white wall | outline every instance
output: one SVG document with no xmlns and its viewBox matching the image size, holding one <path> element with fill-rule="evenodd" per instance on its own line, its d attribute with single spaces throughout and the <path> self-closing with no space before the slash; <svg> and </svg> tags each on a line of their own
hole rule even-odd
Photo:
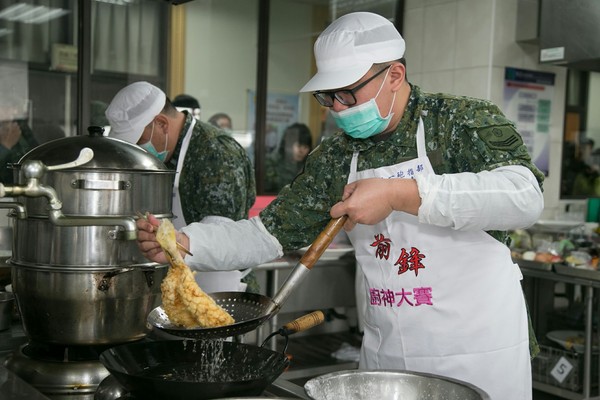
<svg viewBox="0 0 600 400">
<path fill-rule="evenodd" d="M 257 63 L 258 27 L 258 0 L 196 0 L 186 4 L 186 48 L 184 92 L 198 98 L 202 108 L 201 119 L 205 121 L 216 112 L 226 112 L 232 116 L 234 129 L 254 129 L 246 125 L 248 114 L 247 90 L 255 91 L 257 75 L 256 67 Z M 307 3 L 271 1 L 269 35 L 268 90 L 273 93 L 296 94 L 311 75 L 312 36 L 306 32 L 311 32 L 311 6 Z M 300 107 L 306 112 L 308 107 Z"/>
<path fill-rule="evenodd" d="M 404 33 L 407 44 L 407 75 L 409 80 L 427 91 L 451 93 L 489 99 L 502 108 L 503 104 L 504 76 L 505 67 L 551 72 L 556 74 L 550 132 L 550 157 L 549 174 L 544 183 L 545 208 L 542 218 L 550 220 L 563 210 L 563 204 L 559 201 L 560 177 L 566 80 L 566 68 L 538 64 L 538 47 L 534 45 L 524 45 L 516 42 L 517 0 L 407 0 Z"/>
<path fill-rule="evenodd" d="M 256 48 L 258 42 L 256 24 L 258 17 L 258 2 L 254 0 L 196 0 L 185 4 L 186 19 L 185 68 L 185 85 L 184 92 L 197 98 L 201 105 L 201 119 L 207 121 L 215 112 L 225 112 L 232 117 L 234 129 L 239 129 L 245 124 L 247 113 L 247 89 L 255 89 L 257 56 Z"/>
</svg>

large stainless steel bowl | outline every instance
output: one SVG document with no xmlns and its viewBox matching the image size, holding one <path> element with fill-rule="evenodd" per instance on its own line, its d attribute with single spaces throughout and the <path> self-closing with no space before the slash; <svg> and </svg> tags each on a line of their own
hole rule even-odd
<svg viewBox="0 0 600 400">
<path fill-rule="evenodd" d="M 307 381 L 304 387 L 307 394 L 312 400 L 368 400 L 375 399 L 398 400 L 489 400 L 490 398 L 484 391 L 468 383 L 438 375 L 398 370 L 380 370 L 376 371 L 350 370 L 336 372 L 317 377 Z"/>
</svg>

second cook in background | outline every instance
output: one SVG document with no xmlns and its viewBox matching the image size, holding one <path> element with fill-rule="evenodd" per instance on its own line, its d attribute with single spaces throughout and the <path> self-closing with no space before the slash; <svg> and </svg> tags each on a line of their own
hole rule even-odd
<svg viewBox="0 0 600 400">
<path fill-rule="evenodd" d="M 233 138 L 211 125 L 199 121 L 186 111 L 179 112 L 161 89 L 147 82 L 142 81 L 130 84 L 116 93 L 106 111 L 106 116 L 111 126 L 110 136 L 137 144 L 164 162 L 167 167 L 177 171 L 173 189 L 173 223 L 177 229 L 189 223 L 200 221 L 219 223 L 229 220 L 235 221 L 248 218 L 249 211 L 256 199 L 255 177 L 253 167 L 244 150 Z M 224 271 L 215 273 L 197 273 L 196 278 L 201 288 L 207 292 L 243 289 L 245 285 L 239 281 L 244 276 L 241 271 Z M 252 274 L 245 278 L 251 291 L 259 290 Z"/>
<path fill-rule="evenodd" d="M 187 264 L 198 269 L 259 264 L 311 243 L 332 218 L 348 215 L 346 226 L 365 280 L 363 289 L 368 300 L 360 361 L 360 369 L 402 369 L 437 374 L 465 381 L 484 389 L 493 400 L 532 399 L 532 385 L 527 313 L 520 281 L 520 269 L 511 259 L 506 230 L 531 226 L 544 210 L 541 186 L 544 176 L 534 165 L 519 133 L 497 106 L 488 101 L 460 96 L 426 93 L 407 80 L 407 69 L 404 58 L 405 42 L 392 23 L 375 13 L 359 12 L 342 15 L 322 32 L 314 45 L 317 73 L 300 91 L 311 91 L 321 106 L 328 107 L 341 131 L 325 139 L 307 158 L 304 171 L 254 219 L 221 225 L 193 224 L 181 229 L 180 239 L 195 255 L 186 257 Z M 164 260 L 164 255 L 155 240 L 153 225 L 138 220 L 139 247 L 150 260 Z"/>
</svg>

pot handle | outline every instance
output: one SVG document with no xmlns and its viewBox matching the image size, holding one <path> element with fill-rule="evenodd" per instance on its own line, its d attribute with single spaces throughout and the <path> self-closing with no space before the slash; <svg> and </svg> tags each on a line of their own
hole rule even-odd
<svg viewBox="0 0 600 400">
<path fill-rule="evenodd" d="M 302 316 L 284 325 L 283 327 L 267 336 L 260 346 L 264 347 L 267 342 L 274 336 L 279 334 L 285 338 L 285 342 L 283 352 L 285 353 L 288 345 L 289 335 L 309 329 L 320 324 L 324 321 L 325 317 L 323 311 L 318 310 Z"/>
<path fill-rule="evenodd" d="M 66 163 L 58 165 L 50 166 L 46 166 L 46 170 L 50 171 L 66 169 L 76 167 L 87 163 L 92 160 L 94 156 L 94 151 L 90 148 L 85 147 L 81 149 L 81 150 L 76 160 Z"/>
<path fill-rule="evenodd" d="M 318 310 L 302 316 L 284 325 L 279 331 L 280 334 L 285 335 L 289 335 L 295 333 L 304 331 L 320 324 L 325 321 L 325 314 L 320 310 Z"/>
</svg>

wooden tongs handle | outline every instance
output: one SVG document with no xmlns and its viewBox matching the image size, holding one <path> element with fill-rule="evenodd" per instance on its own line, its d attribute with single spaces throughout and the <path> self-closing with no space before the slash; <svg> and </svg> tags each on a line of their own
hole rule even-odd
<svg viewBox="0 0 600 400">
<path fill-rule="evenodd" d="M 309 269 L 311 269 L 328 247 L 339 232 L 343 227 L 348 218 L 346 215 L 333 219 L 332 219 L 311 245 L 307 251 L 303 255 L 299 262 Z"/>
</svg>

